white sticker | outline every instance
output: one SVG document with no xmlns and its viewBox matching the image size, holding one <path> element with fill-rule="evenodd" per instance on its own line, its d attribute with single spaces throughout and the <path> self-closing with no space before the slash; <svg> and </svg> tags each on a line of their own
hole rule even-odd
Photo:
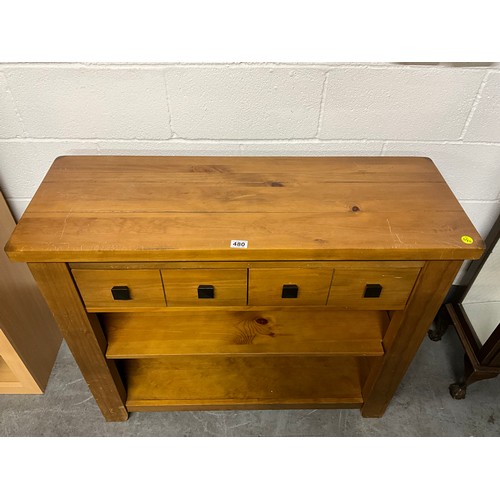
<svg viewBox="0 0 500 500">
<path fill-rule="evenodd" d="M 248 241 L 246 240 L 231 240 L 230 247 L 231 248 L 243 249 L 247 249 L 248 247 Z"/>
</svg>

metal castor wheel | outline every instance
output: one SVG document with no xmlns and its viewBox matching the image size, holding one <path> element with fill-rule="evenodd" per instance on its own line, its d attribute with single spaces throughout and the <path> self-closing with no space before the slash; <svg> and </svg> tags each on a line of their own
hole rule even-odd
<svg viewBox="0 0 500 500">
<path fill-rule="evenodd" d="M 464 384 L 454 383 L 449 386 L 449 391 L 453 399 L 461 400 L 459 399 L 465 399 L 466 395 L 466 389 L 468 387 Z"/>
</svg>

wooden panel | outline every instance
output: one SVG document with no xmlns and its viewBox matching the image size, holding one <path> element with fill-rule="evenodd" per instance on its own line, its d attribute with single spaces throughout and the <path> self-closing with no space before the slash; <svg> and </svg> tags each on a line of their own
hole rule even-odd
<svg viewBox="0 0 500 500">
<path fill-rule="evenodd" d="M 332 275 L 332 267 L 325 268 L 306 269 L 294 268 L 281 268 L 249 269 L 248 297 L 248 304 L 252 306 L 261 305 L 274 305 L 289 306 L 312 305 L 325 305 L 327 301 Z M 282 294 L 283 286 L 293 284 L 298 286 L 298 294 L 296 298 L 282 298 Z"/>
<path fill-rule="evenodd" d="M 167 262 L 134 262 L 92 263 L 87 262 L 83 263 L 69 263 L 70 269 L 185 269 L 229 269 L 274 268 L 305 268 L 332 267 L 346 269 L 364 269 L 368 266 L 372 269 L 384 269 L 389 265 L 391 269 L 406 268 L 421 268 L 426 263 L 423 261 L 371 261 L 367 262 L 345 261 L 337 261 L 333 262 L 329 261 L 274 261 L 249 261 L 245 262 L 231 261 L 200 261 L 186 262 L 182 261 L 178 262 L 173 261 Z"/>
<path fill-rule="evenodd" d="M 380 269 L 374 268 L 354 269 L 335 269 L 328 302 L 330 306 L 360 309 L 398 310 L 404 308 L 420 270 L 416 268 L 407 269 L 401 268 L 391 268 L 390 263 L 386 267 Z M 376 284 L 382 286 L 380 297 L 364 297 L 365 289 L 368 284 Z"/>
<path fill-rule="evenodd" d="M 283 355 L 312 354 L 324 354 L 374 356 L 383 354 L 381 340 L 388 323 L 387 313 L 376 311 L 361 311 L 356 314 L 356 322 L 352 321 L 352 313 L 322 309 L 284 310 L 261 312 L 215 311 L 201 312 L 190 310 L 151 314 L 108 314 L 99 316 L 108 339 L 107 358 L 136 358 L 191 354 L 230 354 L 237 355 L 278 354 Z"/>
<path fill-rule="evenodd" d="M 201 306 L 205 307 L 216 306 L 231 306 L 246 305 L 247 299 L 247 269 L 170 269 L 161 271 L 168 306 Z M 204 299 L 198 298 L 198 285 L 210 285 L 214 286 L 214 298 Z"/>
<path fill-rule="evenodd" d="M 4 384 L 8 386 L 13 383 L 17 383 L 17 385 L 21 386 L 16 377 L 0 355 L 0 389 Z"/>
<path fill-rule="evenodd" d="M 324 212 L 324 205 L 320 203 L 312 203 L 308 185 L 314 186 L 315 197 L 328 203 L 329 210 L 333 212 L 344 212 L 354 206 L 370 212 L 389 212 L 398 200 L 402 211 L 427 210 L 429 201 L 442 193 L 442 183 L 399 183 L 397 190 L 381 189 L 380 182 L 369 181 L 364 183 L 340 181 L 332 189 L 332 181 L 319 184 L 303 175 L 302 183 L 289 180 L 285 183 L 260 182 L 234 183 L 233 178 L 228 176 L 226 183 L 209 179 L 194 181 L 181 185 L 174 175 L 170 173 L 165 176 L 159 177 L 155 180 L 144 179 L 139 183 L 127 183 L 114 179 L 105 179 L 98 183 L 87 183 L 84 194 L 79 183 L 70 180 L 64 193 L 59 192 L 59 183 L 48 183 L 31 209 L 43 212 L 57 212 L 64 211 L 69 201 L 77 213 L 90 211 L 98 213 L 109 211 L 109 202 L 103 194 L 116 191 L 113 196 L 113 205 L 118 212 L 134 212 L 140 203 L 143 212 L 166 212 L 181 213 L 185 211 L 185 200 L 190 199 L 190 208 L 192 212 L 271 213 L 289 212 L 291 199 L 296 212 Z M 441 210 L 452 210 L 456 208 L 452 198 L 446 198 Z M 423 194 L 416 196 L 418 188 Z"/>
<path fill-rule="evenodd" d="M 0 388 L 0 393 L 41 394 L 45 389 L 63 338 L 26 264 L 10 262 L 2 249 L 15 227 L 15 222 L 3 197 L 0 192 L 0 354 L 14 373 L 19 384 L 17 388 Z"/>
<path fill-rule="evenodd" d="M 382 358 L 378 358 L 374 363 L 363 390 L 364 402 L 362 409 L 362 415 L 366 417 L 378 417 L 383 415 L 393 395 L 407 370 L 441 305 L 462 263 L 453 261 L 447 262 L 427 262 L 418 278 L 417 283 L 405 310 L 395 312 L 384 338 L 384 347 L 387 354 Z"/>
<path fill-rule="evenodd" d="M 273 359 L 254 357 L 173 357 L 165 359 L 127 360 L 124 364 L 125 378 L 128 390 L 127 407 L 130 411 L 172 409 L 231 408 L 300 407 L 356 407 L 362 403 L 358 365 L 355 358 L 329 358 L 318 357 L 301 359 L 282 357 Z"/>
<path fill-rule="evenodd" d="M 443 256 L 452 259 L 477 259 L 483 252 L 482 240 L 473 227 L 461 220 L 464 216 L 457 212 L 439 212 L 439 219 L 432 213 L 405 213 L 375 214 L 348 211 L 342 214 L 331 213 L 247 214 L 201 213 L 197 214 L 141 213 L 124 214 L 111 212 L 97 215 L 90 213 L 74 213 L 34 214 L 24 217 L 5 249 L 11 259 L 25 261 L 66 261 L 71 262 L 193 260 L 316 260 L 381 260 L 430 259 Z M 235 238 L 250 241 L 247 250 L 231 249 L 229 242 Z M 475 243 L 471 245 L 461 242 L 463 234 L 471 235 Z M 58 238 L 64 230 L 64 239 Z"/>
<path fill-rule="evenodd" d="M 102 311 L 125 310 L 143 308 L 166 307 L 160 272 L 156 270 L 86 270 L 76 269 L 72 272 L 88 311 Z M 111 289 L 115 286 L 127 286 L 130 291 L 130 300 L 114 300 Z"/>
<path fill-rule="evenodd" d="M 125 390 L 114 361 L 105 359 L 106 340 L 96 316 L 86 312 L 76 289 L 69 270 L 65 263 L 31 263 L 30 268 L 47 302 L 51 309 L 69 347 L 90 389 L 106 420 L 111 421 L 122 421 L 128 419 L 128 413 L 124 405 L 125 397 Z"/>
<path fill-rule="evenodd" d="M 253 158 L 103 157 L 67 157 L 56 160 L 22 219 L 7 248 L 11 258 L 28 261 L 68 261 L 187 260 L 356 259 L 377 260 L 477 258 L 485 246 L 456 199 L 431 161 L 424 158 Z M 239 250 L 229 248 L 232 239 L 249 240 L 248 250 Z M 464 234 L 473 238 L 472 245 L 461 241 Z M 95 172 L 99 172 L 99 183 L 95 182 Z"/>
<path fill-rule="evenodd" d="M 10 338 L 0 328 L 0 394 L 43 394 L 47 382 L 45 380 L 44 384 L 40 386 L 30 371 L 31 367 L 26 365 L 14 346 L 11 342 Z M 40 363 L 35 367 L 47 373 L 46 378 L 50 375 L 52 365 L 44 366 Z M 16 330 L 13 334 L 20 334 Z"/>
<path fill-rule="evenodd" d="M 161 181 L 168 174 L 170 181 L 184 185 L 191 182 L 205 182 L 210 181 L 226 184 L 230 182 L 239 183 L 284 183 L 288 178 L 295 182 L 365 182 L 369 177 L 375 182 L 386 183 L 415 182 L 444 183 L 443 179 L 430 159 L 410 157 L 297 157 L 248 157 L 222 156 L 216 157 L 198 156 L 108 156 L 69 156 L 57 158 L 44 181 L 67 184 L 69 182 L 88 183 L 97 177 L 108 178 L 116 173 L 117 168 L 126 174 L 126 179 L 120 178 L 121 183 L 131 182 L 138 183 L 145 181 Z"/>
</svg>

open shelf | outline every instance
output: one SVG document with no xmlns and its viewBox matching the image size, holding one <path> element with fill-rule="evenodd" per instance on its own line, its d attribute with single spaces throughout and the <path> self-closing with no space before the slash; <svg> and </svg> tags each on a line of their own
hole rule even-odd
<svg viewBox="0 0 500 500">
<path fill-rule="evenodd" d="M 129 411 L 149 411 L 241 408 L 245 409 L 275 408 L 337 408 L 359 408 L 362 404 L 360 359 L 352 357 L 307 357 L 299 358 L 278 356 L 274 358 L 253 357 L 174 356 L 166 358 L 129 360 L 120 362 L 125 384 L 127 388 L 127 399 L 126 406 Z"/>
<path fill-rule="evenodd" d="M 382 338 L 389 321 L 386 311 L 335 311 L 326 309 L 300 310 L 282 308 L 281 310 L 257 311 L 207 311 L 179 310 L 160 313 L 107 313 L 99 316 L 108 340 L 107 357 L 111 359 L 123 359 L 157 357 L 173 355 L 334 355 L 357 356 L 383 356 Z"/>
</svg>

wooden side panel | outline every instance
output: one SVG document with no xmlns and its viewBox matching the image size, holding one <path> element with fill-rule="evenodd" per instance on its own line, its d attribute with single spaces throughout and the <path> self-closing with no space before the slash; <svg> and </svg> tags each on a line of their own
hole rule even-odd
<svg viewBox="0 0 500 500">
<path fill-rule="evenodd" d="M 15 227 L 15 222 L 1 194 L 0 195 L 0 329 L 4 333 L 0 335 L 0 355 L 15 374 L 22 387 L 17 391 L 9 391 L 9 393 L 41 393 L 45 389 L 61 344 L 62 338 L 55 322 L 26 264 L 10 262 L 2 249 Z M 7 392 L 0 388 L 0 393 Z"/>
<path fill-rule="evenodd" d="M 45 386 L 40 387 L 2 330 L 0 328 L 0 394 L 42 394 Z M 51 364 L 47 371 L 50 375 Z"/>
<path fill-rule="evenodd" d="M 462 263 L 461 261 L 431 261 L 424 266 L 405 310 L 394 313 L 384 339 L 386 354 L 383 358 L 375 361 L 363 390 L 364 402 L 362 409 L 362 415 L 366 417 L 379 417 L 383 415 L 391 399 L 408 368 L 451 285 Z"/>
<path fill-rule="evenodd" d="M 16 377 L 10 369 L 9 367 L 2 357 L 0 355 L 0 387 L 2 387 L 2 384 L 8 383 L 12 383 L 17 382 L 17 378 Z M 1 335 L 1 331 L 0 329 L 0 333 Z"/>
<path fill-rule="evenodd" d="M 106 340 L 96 316 L 86 312 L 76 289 L 67 265 L 62 263 L 31 263 L 30 268 L 44 296 L 52 311 L 69 347 L 72 352 L 89 387 L 106 420 L 111 421 L 125 421 L 129 416 L 124 404 L 125 396 L 125 390 L 114 361 L 105 359 Z"/>
</svg>

